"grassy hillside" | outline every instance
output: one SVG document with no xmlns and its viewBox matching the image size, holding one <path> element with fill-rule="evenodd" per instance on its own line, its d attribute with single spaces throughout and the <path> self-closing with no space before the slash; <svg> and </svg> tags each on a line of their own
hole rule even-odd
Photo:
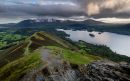
<svg viewBox="0 0 130 81">
<path fill-rule="evenodd" d="M 27 73 L 31 70 L 35 68 L 37 69 L 42 63 L 42 66 L 44 66 L 43 62 L 47 62 L 42 60 L 44 59 L 42 59 L 44 55 L 41 55 L 45 53 L 42 52 L 41 54 L 40 49 L 43 47 L 47 47 L 46 48 L 51 51 L 51 53 L 49 53 L 57 56 L 58 54 L 63 60 L 73 64 L 81 65 L 82 64 L 87 64 L 94 61 L 102 59 L 100 57 L 87 54 L 82 50 L 78 50 L 77 48 L 66 41 L 61 39 L 56 36 L 48 34 L 44 32 L 37 32 L 24 41 L 11 47 L 7 49 L 2 51 L 0 55 L 0 81 L 17 81 Z M 43 48 L 42 50 L 44 50 Z"/>
<path fill-rule="evenodd" d="M 24 42 L 25 43 L 22 43 L 12 46 L 11 47 L 0 52 L 0 67 L 10 62 L 20 58 L 23 57 L 23 53 L 25 52 L 25 49 L 28 43 Z"/>
<path fill-rule="evenodd" d="M 3 67 L 1 68 L 0 69 L 0 81 L 18 81 L 20 77 L 21 77 L 26 74 L 29 70 L 39 66 L 41 62 L 39 53 L 37 52 L 33 52 L 35 53 L 32 53 L 22 57 L 22 58 L 19 59 L 9 63 Z"/>
<path fill-rule="evenodd" d="M 0 32 L 0 49 L 12 43 L 18 42 L 26 38 L 26 36 L 18 34 L 14 34 L 10 32 Z"/>
<path fill-rule="evenodd" d="M 75 47 L 66 41 L 59 38 L 58 37 L 51 34 L 50 34 L 43 32 L 38 32 L 36 33 L 29 38 L 29 39 L 31 42 L 30 46 L 29 47 L 33 50 L 34 50 L 39 47 L 44 46 L 51 46 L 49 45 L 53 46 L 57 46 L 67 48 L 75 48 Z"/>
<path fill-rule="evenodd" d="M 24 56 L 26 52 L 27 55 L 29 53 L 27 52 L 32 52 L 40 47 L 45 46 L 51 46 L 49 45 L 54 46 L 56 46 L 64 48 L 69 48 L 76 49 L 76 47 L 75 47 L 66 41 L 61 39 L 56 36 L 48 34 L 49 33 L 41 32 L 37 32 L 35 33 L 24 41 L 21 42 L 17 44 L 13 45 L 6 49 L 0 52 L 0 67 L 10 62 L 20 58 Z"/>
<path fill-rule="evenodd" d="M 59 55 L 66 61 L 67 61 L 73 64 L 87 64 L 94 61 L 99 60 L 103 59 L 97 56 L 95 56 L 88 54 L 85 52 L 78 50 L 80 51 L 73 51 L 69 49 L 65 49 L 54 46 L 48 46 L 47 48 L 51 50 L 52 52 L 52 54 Z"/>
<path fill-rule="evenodd" d="M 88 53 L 92 55 L 99 56 L 103 58 L 105 58 L 116 62 L 120 62 L 124 61 L 130 63 L 130 57 L 123 55 L 117 54 L 117 53 L 112 51 L 109 47 L 102 45 L 95 45 L 87 43 L 83 41 L 78 41 L 80 42 L 76 43 L 79 48 L 82 49 Z"/>
</svg>

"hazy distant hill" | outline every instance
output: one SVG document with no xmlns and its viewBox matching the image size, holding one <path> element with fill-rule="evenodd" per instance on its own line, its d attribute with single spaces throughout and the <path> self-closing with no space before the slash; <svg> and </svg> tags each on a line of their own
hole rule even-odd
<svg viewBox="0 0 130 81">
<path fill-rule="evenodd" d="M 24 20 L 16 24 L 15 26 L 20 27 L 31 27 L 45 25 L 49 24 L 56 25 L 61 25 L 65 24 L 63 25 L 75 24 L 79 24 L 92 25 L 92 24 L 95 25 L 101 24 L 105 24 L 105 23 L 97 21 L 90 19 L 83 21 L 78 21 L 66 20 L 62 21 L 64 20 L 50 19 L 52 20 L 48 19 L 44 19 L 36 20 L 38 19 L 33 20 L 29 19 L 30 20 Z"/>
<path fill-rule="evenodd" d="M 84 30 L 86 29 L 90 31 L 96 31 L 107 32 L 111 32 L 121 34 L 130 35 L 130 24 L 110 24 L 97 21 L 90 19 L 89 19 L 82 21 L 65 20 L 51 19 L 27 19 L 29 20 L 24 20 L 18 23 L 10 24 L 4 24 L 0 25 L 1 26 L 5 26 L 11 28 L 13 27 L 14 28 L 38 28 L 40 27 L 44 29 L 45 30 L 51 29 L 51 30 L 60 28 L 61 29 L 67 29 L 80 30 Z"/>
</svg>

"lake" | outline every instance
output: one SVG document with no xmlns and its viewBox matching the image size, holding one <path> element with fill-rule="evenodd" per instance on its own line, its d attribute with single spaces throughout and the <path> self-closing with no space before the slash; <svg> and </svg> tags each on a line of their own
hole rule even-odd
<svg viewBox="0 0 130 81">
<path fill-rule="evenodd" d="M 9 27 L 4 27 L 0 26 L 0 28 L 7 28 Z"/>
<path fill-rule="evenodd" d="M 122 35 L 113 33 L 107 32 L 100 33 L 95 31 L 91 32 L 89 32 L 86 30 L 82 31 L 78 30 L 74 31 L 72 30 L 68 30 L 58 29 L 58 31 L 64 31 L 65 33 L 70 35 L 70 36 L 69 38 L 74 41 L 77 41 L 82 40 L 88 43 L 90 43 L 100 45 L 107 45 L 105 46 L 110 47 L 111 50 L 119 54 L 126 55 L 130 57 L 130 36 L 126 35 Z"/>
</svg>

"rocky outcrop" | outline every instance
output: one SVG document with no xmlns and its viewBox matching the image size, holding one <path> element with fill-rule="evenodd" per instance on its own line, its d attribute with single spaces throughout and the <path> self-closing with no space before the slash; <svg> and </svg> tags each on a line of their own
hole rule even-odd
<svg viewBox="0 0 130 81">
<path fill-rule="evenodd" d="M 101 61 L 99 62 L 95 62 L 91 64 L 87 65 L 86 70 L 88 71 L 83 75 L 87 76 L 85 77 L 87 80 L 88 81 L 130 81 L 130 67 L 127 63 L 123 64 L 125 63 L 116 64 L 118 63 L 108 62 Z"/>
<path fill-rule="evenodd" d="M 24 78 L 24 81 L 130 81 L 130 66 L 126 63 L 119 63 L 121 64 L 111 62 L 109 61 L 98 61 L 87 65 L 80 65 L 70 64 L 66 62 L 62 62 L 62 63 L 53 67 L 54 66 L 48 66 L 43 69 L 40 71 L 34 74 L 31 79 L 25 80 Z"/>
</svg>

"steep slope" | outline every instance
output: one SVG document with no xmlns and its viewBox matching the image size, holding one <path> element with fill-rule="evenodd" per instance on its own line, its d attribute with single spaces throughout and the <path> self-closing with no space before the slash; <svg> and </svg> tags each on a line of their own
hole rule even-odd
<svg viewBox="0 0 130 81">
<path fill-rule="evenodd" d="M 126 64 L 119 64 L 108 61 L 97 61 L 99 62 L 94 62 L 88 65 L 80 65 L 70 64 L 66 62 L 61 62 L 54 66 L 50 65 L 49 65 L 42 70 L 34 73 L 35 74 L 30 77 L 27 77 L 21 80 L 22 81 L 130 81 L 130 75 L 129 70 L 130 72 L 130 66 Z"/>
<path fill-rule="evenodd" d="M 0 52 L 0 67 L 14 60 L 18 59 L 26 54 L 28 54 L 31 50 L 31 52 L 40 47 L 45 46 L 57 46 L 65 48 L 71 48 L 76 49 L 75 47 L 66 41 L 63 40 L 54 35 L 51 35 L 44 32 L 37 32 L 31 36 L 24 41 L 22 41 L 18 44 L 11 46 L 11 47 Z"/>
<path fill-rule="evenodd" d="M 31 70 L 37 67 L 41 64 L 41 61 L 39 53 L 36 51 L 32 53 L 27 54 L 29 55 L 24 55 L 24 56 L 14 61 L 10 62 L 4 66 L 0 68 L 0 81 L 18 81 L 20 78 L 21 77 Z"/>
<path fill-rule="evenodd" d="M 52 73 L 56 73 L 53 71 L 56 71 L 58 68 L 62 73 L 67 67 L 71 67 L 67 65 L 65 65 L 70 63 L 73 64 L 78 65 L 87 64 L 94 61 L 99 60 L 101 59 L 99 57 L 94 56 L 81 54 L 80 52 L 73 51 L 66 48 L 64 48 L 53 46 L 48 46 L 46 47 L 42 47 L 27 55 L 25 55 L 21 58 L 17 60 L 11 62 L 1 68 L 0 69 L 0 80 L 5 81 L 27 81 L 33 79 L 34 75 L 38 74 L 43 71 L 45 75 L 49 75 L 46 72 L 46 68 L 48 68 Z M 40 76 L 38 76 L 39 78 L 40 80 Z"/>
<path fill-rule="evenodd" d="M 23 43 L 22 43 L 12 46 L 9 48 L 1 51 L 0 54 L 0 67 L 1 67 L 6 64 L 17 59 L 21 58 L 22 57 L 24 52 L 25 52 L 25 49 L 23 48 L 26 48 L 28 44 L 29 43 L 25 42 Z"/>
<path fill-rule="evenodd" d="M 7 49 L 2 52 L 0 61 L 1 65 L 0 70 L 0 81 L 24 81 L 32 79 L 32 78 L 37 72 L 41 72 L 43 70 L 48 67 L 51 68 L 57 68 L 58 67 L 62 69 L 62 68 L 66 66 L 60 66 L 65 64 L 64 63 L 76 64 L 77 65 L 87 64 L 94 61 L 102 59 L 99 57 L 94 56 L 87 54 L 83 54 L 83 52 L 79 50 L 77 50 L 77 48 L 69 43 L 53 35 L 48 34 L 44 32 L 37 32 L 24 41 L 11 47 Z M 47 75 L 46 71 L 45 74 L 46 75 Z M 53 70 L 55 69 L 50 69 Z M 63 70 L 64 72 L 64 69 Z"/>
<path fill-rule="evenodd" d="M 49 34 L 45 32 L 36 32 L 31 36 L 24 41 L 21 42 L 1 52 L 0 63 L 1 64 L 0 71 L 0 81 L 130 81 L 130 72 L 129 74 L 130 69 L 130 65 L 126 63 L 119 63 L 119 64 L 114 62 L 103 60 L 103 58 L 96 56 L 91 55 L 86 52 L 83 50 L 78 50 L 77 48 L 66 41 L 61 39 L 56 36 Z"/>
<path fill-rule="evenodd" d="M 29 38 L 29 39 L 31 42 L 30 46 L 29 47 L 34 50 L 39 47 L 42 46 L 57 46 L 67 48 L 73 48 L 75 47 L 66 41 L 61 39 L 56 36 L 48 34 L 44 32 L 38 32 L 36 33 Z"/>
</svg>

